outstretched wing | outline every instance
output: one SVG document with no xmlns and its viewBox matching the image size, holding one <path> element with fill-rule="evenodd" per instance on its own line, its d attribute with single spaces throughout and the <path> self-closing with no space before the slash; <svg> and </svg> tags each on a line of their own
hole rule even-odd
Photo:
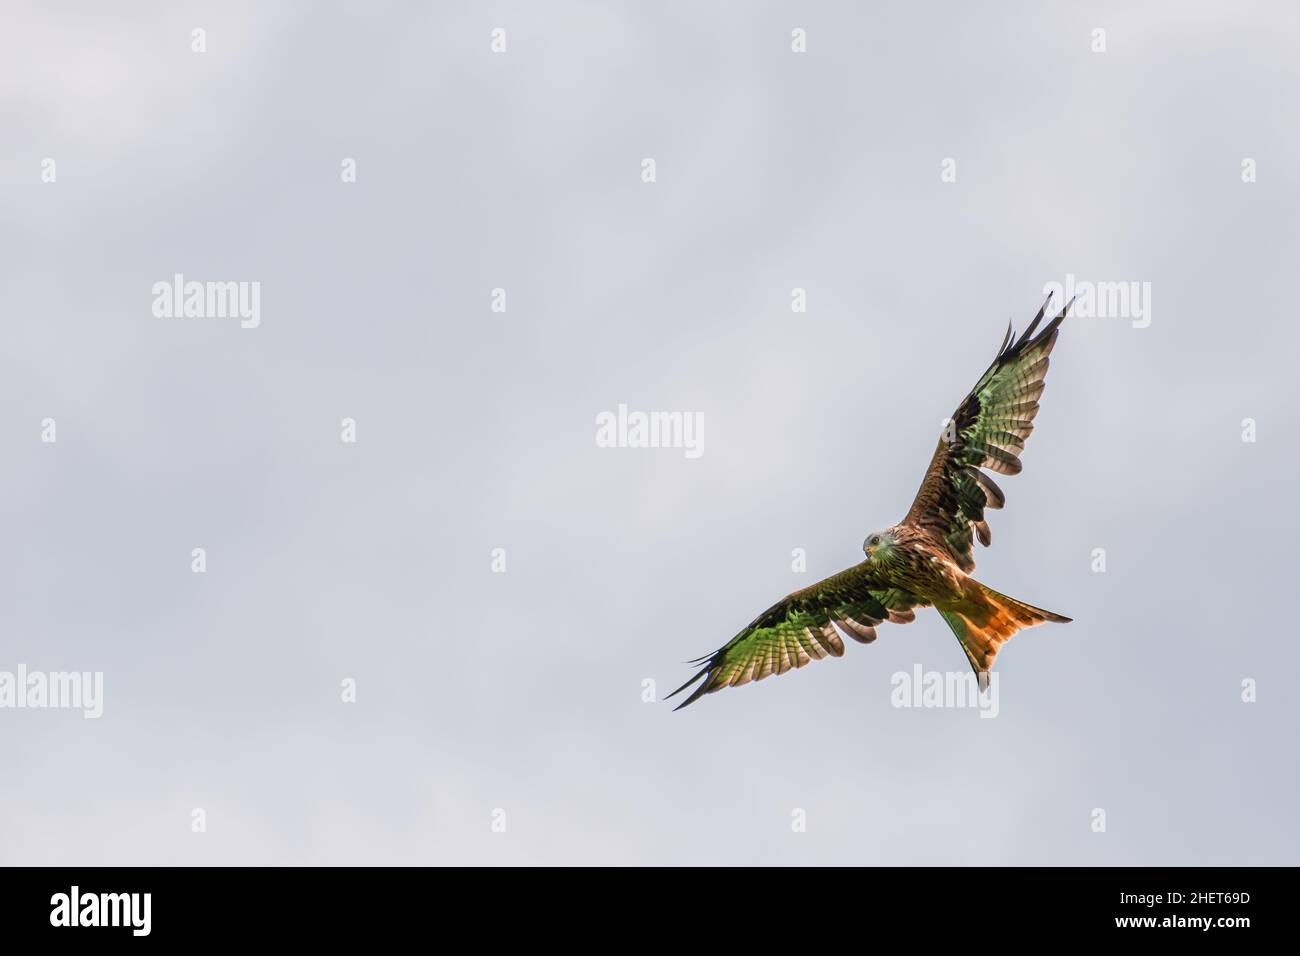
<svg viewBox="0 0 1300 956">
<path fill-rule="evenodd" d="M 859 643 L 869 643 L 876 638 L 875 626 L 885 620 L 904 624 L 914 619 L 913 607 L 929 605 L 916 596 L 893 586 L 880 569 L 866 561 L 804 589 L 794 592 L 764 612 L 718 651 L 692 662 L 704 664 L 703 668 L 668 697 L 675 695 L 703 678 L 702 682 L 677 709 L 687 706 L 703 695 L 730 686 L 738 686 L 801 667 L 813 660 L 844 655 L 844 643 L 835 627 Z"/>
<path fill-rule="evenodd" d="M 1022 470 L 1019 454 L 1033 427 L 1053 346 L 1072 301 L 1034 337 L 1051 295 L 1023 335 L 1016 339 L 1010 326 L 995 360 L 953 414 L 940 440 L 921 486 L 903 523 L 925 530 L 948 548 L 959 568 L 968 573 L 976 567 L 972 555 L 972 532 L 986 547 L 992 538 L 984 516 L 986 508 L 1001 509 L 1005 495 L 980 468 L 1014 476 Z"/>
</svg>

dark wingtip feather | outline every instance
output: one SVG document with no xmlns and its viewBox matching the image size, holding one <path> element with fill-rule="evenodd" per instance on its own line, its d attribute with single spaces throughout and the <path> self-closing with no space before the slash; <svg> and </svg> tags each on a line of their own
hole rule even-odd
<svg viewBox="0 0 1300 956">
<path fill-rule="evenodd" d="M 670 699 L 709 673 L 710 667 L 706 666 L 695 674 L 677 689 L 665 696 L 665 700 Z M 674 712 L 690 704 L 700 696 L 708 685 L 706 681 L 701 687 L 696 689 L 684 702 L 674 708 Z"/>
<path fill-rule="evenodd" d="M 1058 322 L 1064 319 L 1072 306 L 1077 299 L 1077 294 L 1066 303 L 1061 312 L 1057 318 Z"/>
<path fill-rule="evenodd" d="M 1047 307 L 1052 298 L 1052 293 L 1049 292 L 1043 304 L 1033 320 L 1019 339 L 1020 343 L 1029 340 L 1032 336 L 1035 330 L 1041 322 L 1046 312 Z"/>
<path fill-rule="evenodd" d="M 1059 314 L 1054 318 L 1035 336 L 1033 335 L 1045 313 L 1046 308 L 1052 297 L 1052 293 L 1049 293 L 1046 301 L 1033 321 L 1023 334 L 1018 337 L 1008 351 L 1015 353 L 1023 352 L 1035 346 L 1049 338 L 1057 329 L 1067 315 L 1071 307 L 1077 299 L 1077 295 L 1071 298 L 1065 305 Z"/>
<path fill-rule="evenodd" d="M 1069 310 L 1077 299 L 1077 295 L 1069 300 L 1064 306 L 1061 311 L 1052 321 L 1044 332 L 1044 336 L 1049 330 L 1053 330 L 1061 324 L 1068 314 Z"/>
<path fill-rule="evenodd" d="M 683 702 L 673 709 L 673 712 L 678 711 L 691 704 L 697 700 L 706 693 L 715 688 L 711 688 L 707 680 L 697 688 Z"/>
<path fill-rule="evenodd" d="M 1012 338 L 1013 330 L 1011 321 L 1009 319 L 1007 330 L 1004 337 L 996 355 L 1001 356 L 1005 351 Z"/>
</svg>

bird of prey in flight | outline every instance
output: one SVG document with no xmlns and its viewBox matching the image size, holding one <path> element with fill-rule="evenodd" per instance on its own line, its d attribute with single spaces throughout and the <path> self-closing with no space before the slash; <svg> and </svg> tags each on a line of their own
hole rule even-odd
<svg viewBox="0 0 1300 956">
<path fill-rule="evenodd" d="M 691 662 L 703 667 L 670 697 L 701 681 L 677 710 L 710 693 L 800 668 L 810 661 L 844 654 L 842 634 L 863 644 L 876 640 L 876 626 L 883 622 L 906 623 L 915 619 L 914 608 L 934 606 L 955 634 L 984 690 L 998 649 L 1019 630 L 1047 621 L 1068 622 L 1070 618 L 1026 604 L 991 589 L 973 578 L 972 537 L 986 547 L 991 541 L 984 510 L 1003 507 L 1004 493 L 981 469 L 1013 476 L 1021 471 L 1020 453 L 1032 429 L 1057 332 L 1074 299 L 1035 336 L 1051 298 L 1050 294 L 1031 324 L 1017 339 L 1010 326 L 994 360 L 948 421 L 913 504 L 901 523 L 866 536 L 863 546 L 865 561 L 786 597 L 758 616 L 718 651 Z"/>
</svg>

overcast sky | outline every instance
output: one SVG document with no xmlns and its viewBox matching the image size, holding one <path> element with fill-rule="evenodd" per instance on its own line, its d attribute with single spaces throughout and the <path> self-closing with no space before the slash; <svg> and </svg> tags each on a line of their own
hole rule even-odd
<svg viewBox="0 0 1300 956">
<path fill-rule="evenodd" d="M 28 864 L 430 863 L 1245 864 L 1300 863 L 1294 585 L 1298 330 L 1292 285 L 1300 255 L 1300 13 L 1286 3 L 685 3 L 9 3 L 0 37 L 0 310 L 1 670 L 103 672 L 102 718 L 70 710 L 0 708 L 0 862 Z M 906 512 L 944 419 L 989 363 L 1009 319 L 1021 326 L 1066 276 L 1085 283 L 1135 283 L 1145 313 L 1078 315 L 1063 326 L 1022 475 L 998 480 L 1007 496 L 975 575 L 997 589 L 1075 618 L 1018 635 L 997 659 L 999 711 L 892 706 L 892 674 L 967 671 L 959 645 L 934 611 L 806 670 L 707 697 L 676 715 L 662 699 L 708 653 L 779 597 L 860 560 L 862 539 Z M 619 407 L 703 416 L 703 451 L 598 447 L 596 418 Z M 193 280 L 260 284 L 259 321 L 155 316 L 154 283 Z"/>
</svg>

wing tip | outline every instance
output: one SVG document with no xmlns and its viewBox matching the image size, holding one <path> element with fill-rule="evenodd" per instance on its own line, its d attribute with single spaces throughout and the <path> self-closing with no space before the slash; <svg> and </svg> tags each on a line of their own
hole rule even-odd
<svg viewBox="0 0 1300 956">
<path fill-rule="evenodd" d="M 1004 354 L 1013 337 L 1013 329 L 1012 320 L 1009 320 L 1006 332 L 997 353 L 999 357 Z"/>
<path fill-rule="evenodd" d="M 1035 336 L 1034 334 L 1046 313 L 1047 307 L 1055 294 L 1050 290 L 1042 306 L 1032 322 L 1008 347 L 1005 343 L 1000 354 L 1024 352 L 1052 338 L 1055 333 L 1068 314 L 1078 296 L 1073 296 L 1065 304 L 1059 314 L 1054 318 Z"/>
<path fill-rule="evenodd" d="M 709 686 L 707 682 L 699 687 L 681 703 L 673 708 L 672 712 L 676 712 L 688 706 L 693 703 L 706 693 L 709 693 Z"/>
<path fill-rule="evenodd" d="M 669 700 L 707 675 L 713 668 L 709 665 L 702 668 L 677 689 L 665 696 L 664 701 Z M 706 693 L 710 683 L 707 680 L 697 688 L 681 703 L 673 709 L 673 713 L 687 706 Z"/>
</svg>

